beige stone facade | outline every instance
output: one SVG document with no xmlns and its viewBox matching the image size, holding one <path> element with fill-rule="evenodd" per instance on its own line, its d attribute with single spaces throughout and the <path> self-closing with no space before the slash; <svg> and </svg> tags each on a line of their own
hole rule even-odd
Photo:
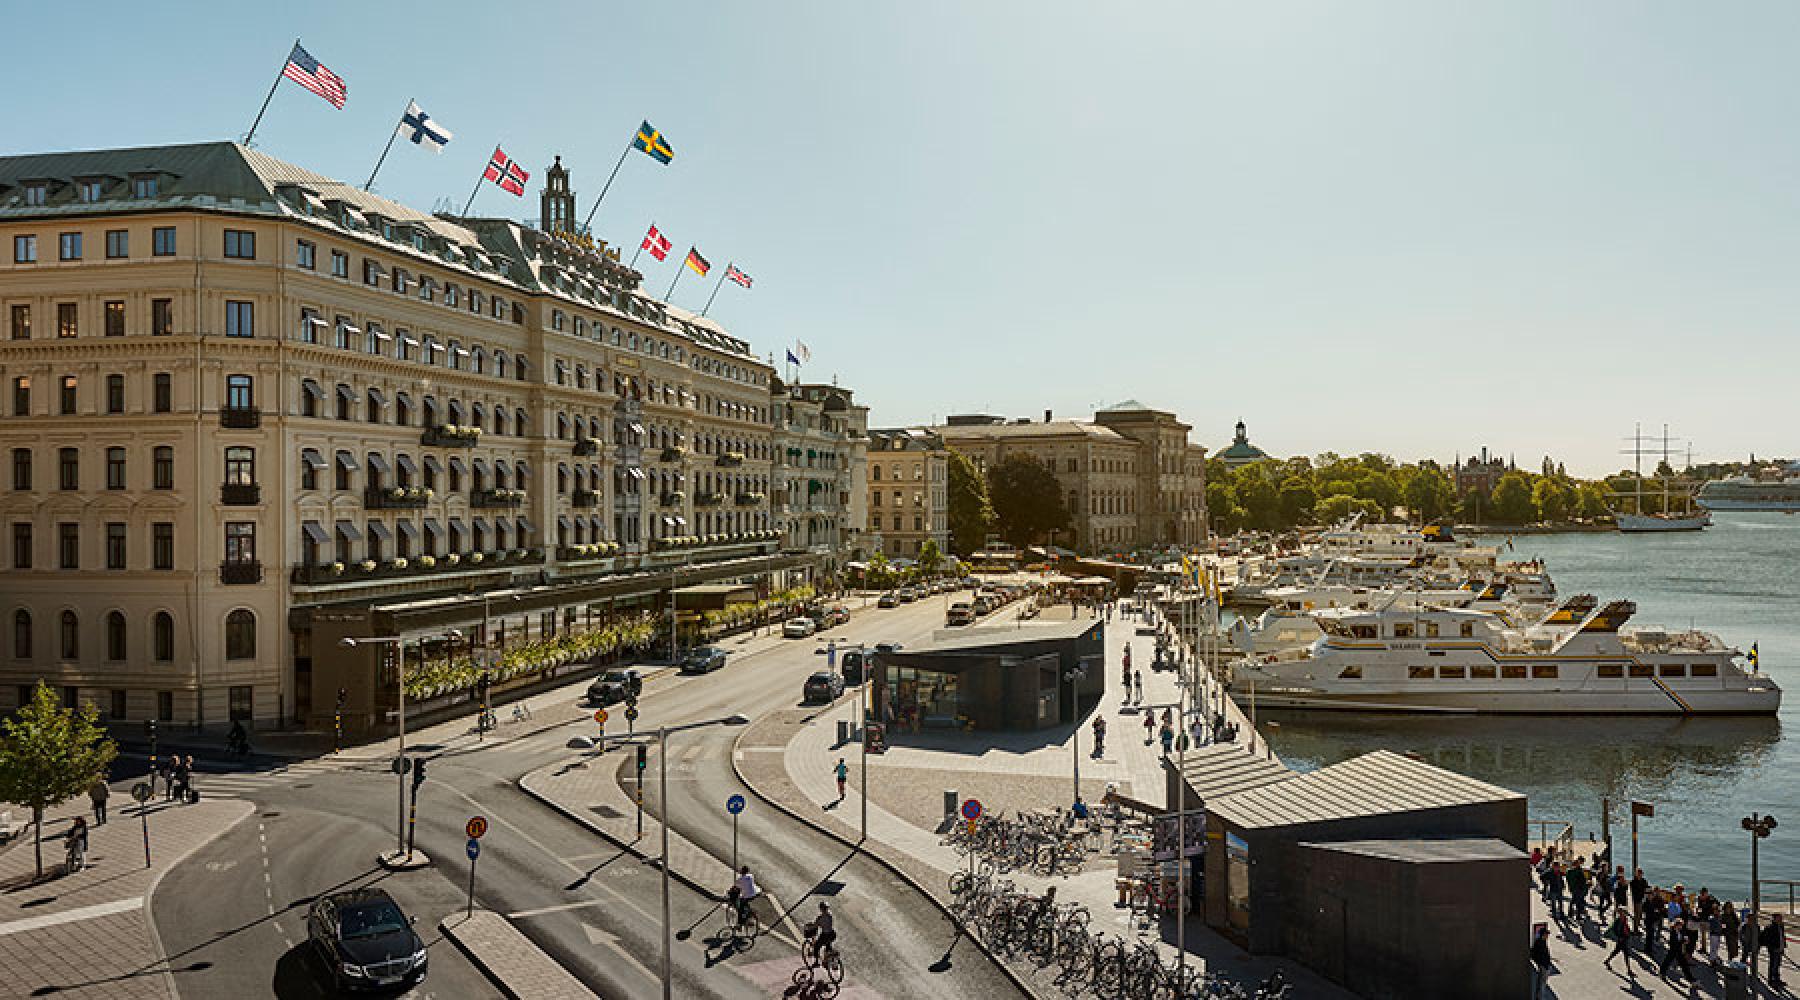
<svg viewBox="0 0 1800 1000">
<path fill-rule="evenodd" d="M 867 449 L 868 546 L 871 555 L 878 551 L 891 559 L 916 559 L 925 541 L 934 541 L 943 555 L 950 555 L 948 519 L 948 451 L 942 438 L 930 432 L 916 429 L 871 429 Z"/>
<path fill-rule="evenodd" d="M 860 489 L 857 477 L 867 464 L 855 461 L 856 452 L 867 448 L 859 438 L 851 391 L 834 385 L 802 384 L 786 385 L 776 380 L 770 399 L 774 449 L 770 503 L 784 551 L 807 552 L 817 556 L 818 583 L 835 584 L 850 557 L 851 529 L 851 499 Z M 866 421 L 865 407 L 860 416 Z"/>
</svg>

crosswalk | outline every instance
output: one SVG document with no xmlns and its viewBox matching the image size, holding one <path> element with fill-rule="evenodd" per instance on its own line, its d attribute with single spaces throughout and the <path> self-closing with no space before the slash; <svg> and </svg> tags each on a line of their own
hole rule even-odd
<svg viewBox="0 0 1800 1000">
<path fill-rule="evenodd" d="M 190 781 L 204 799 L 236 799 L 251 798 L 260 792 L 281 788 L 302 787 L 331 775 L 354 771 L 380 770 L 380 765 L 359 761 L 340 761 L 322 759 L 259 765 L 254 764 L 233 768 L 215 761 L 200 761 Z M 156 787 L 156 797 L 162 797 L 164 790 L 159 780 Z"/>
</svg>

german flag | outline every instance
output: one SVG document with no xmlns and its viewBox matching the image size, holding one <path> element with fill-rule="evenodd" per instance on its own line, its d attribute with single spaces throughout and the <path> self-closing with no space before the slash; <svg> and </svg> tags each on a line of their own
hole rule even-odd
<svg viewBox="0 0 1800 1000">
<path fill-rule="evenodd" d="M 701 256 L 696 248 L 691 247 L 685 261 L 685 266 L 700 276 L 705 276 L 710 269 L 710 263 Z"/>
</svg>

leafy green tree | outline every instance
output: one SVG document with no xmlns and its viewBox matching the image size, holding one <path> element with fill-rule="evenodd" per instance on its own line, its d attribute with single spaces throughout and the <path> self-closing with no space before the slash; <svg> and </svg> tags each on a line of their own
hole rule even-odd
<svg viewBox="0 0 1800 1000">
<path fill-rule="evenodd" d="M 1576 488 L 1575 515 L 1585 519 L 1599 519 L 1611 517 L 1612 511 L 1607 502 L 1606 489 L 1602 483 L 1586 482 L 1581 484 Z"/>
<path fill-rule="evenodd" d="M 1017 546 L 1032 544 L 1052 531 L 1066 531 L 1070 523 L 1070 516 L 1064 501 L 1060 485 L 1051 470 L 1035 457 L 1027 454 L 1008 455 L 989 470 L 988 487 L 998 530 L 1003 538 Z"/>
<path fill-rule="evenodd" d="M 1247 511 L 1249 525 L 1259 530 L 1279 530 L 1285 526 L 1279 489 L 1258 466 L 1265 464 L 1259 462 L 1239 470 L 1236 489 L 1238 503 Z"/>
<path fill-rule="evenodd" d="M 935 539 L 928 539 L 923 542 L 917 555 L 917 562 L 920 573 L 926 576 L 935 575 L 943 563 L 944 558 Z"/>
<path fill-rule="evenodd" d="M 1515 470 L 1504 474 L 1494 488 L 1489 505 L 1490 519 L 1497 524 L 1522 525 L 1532 521 L 1536 512 L 1532 496 L 1532 488 L 1525 474 Z"/>
<path fill-rule="evenodd" d="M 1289 475 L 1281 484 L 1279 501 L 1284 523 L 1290 526 L 1310 520 L 1318 500 L 1317 492 L 1309 480 L 1299 475 Z"/>
<path fill-rule="evenodd" d="M 1391 520 L 1391 511 L 1400 503 L 1400 492 L 1393 476 L 1384 470 L 1366 469 L 1357 475 L 1355 482 L 1355 492 L 1358 497 L 1373 501 L 1380 513 L 1374 517 L 1379 520 Z M 1384 456 L 1365 456 L 1365 458 L 1381 458 Z"/>
<path fill-rule="evenodd" d="M 1569 497 L 1563 486 L 1551 477 L 1545 476 L 1539 478 L 1532 486 L 1532 499 L 1537 510 L 1539 519 L 1548 522 L 1561 522 L 1567 520 L 1569 505 Z"/>
<path fill-rule="evenodd" d="M 995 523 L 995 512 L 988 493 L 988 485 L 969 456 L 959 451 L 951 450 L 948 457 L 947 510 L 952 549 L 963 554 L 973 553 L 982 548 Z"/>
<path fill-rule="evenodd" d="M 88 702 L 75 709 L 64 708 L 50 688 L 40 680 L 33 690 L 30 699 L 13 717 L 0 722 L 0 800 L 31 808 L 35 832 L 34 843 L 37 877 L 43 877 L 42 827 L 44 811 L 86 792 L 102 776 L 118 750 L 99 724 L 97 709 Z"/>
<path fill-rule="evenodd" d="M 1454 505 L 1453 487 L 1447 474 L 1434 466 L 1420 466 L 1407 482 L 1402 492 L 1402 499 L 1406 507 L 1423 523 L 1435 521 L 1451 511 Z"/>
<path fill-rule="evenodd" d="M 1381 512 L 1374 501 L 1345 494 L 1336 494 L 1318 502 L 1315 508 L 1314 516 L 1319 523 L 1328 524 L 1340 521 L 1354 514 L 1360 513 L 1367 521 L 1378 518 Z"/>
</svg>

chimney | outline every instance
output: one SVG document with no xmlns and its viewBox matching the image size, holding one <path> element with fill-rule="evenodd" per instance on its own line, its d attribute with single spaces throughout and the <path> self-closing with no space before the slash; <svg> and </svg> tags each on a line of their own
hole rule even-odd
<svg viewBox="0 0 1800 1000">
<path fill-rule="evenodd" d="M 1044 410 L 1044 422 L 1047 424 L 1052 421 L 1052 410 L 1048 408 Z"/>
</svg>

